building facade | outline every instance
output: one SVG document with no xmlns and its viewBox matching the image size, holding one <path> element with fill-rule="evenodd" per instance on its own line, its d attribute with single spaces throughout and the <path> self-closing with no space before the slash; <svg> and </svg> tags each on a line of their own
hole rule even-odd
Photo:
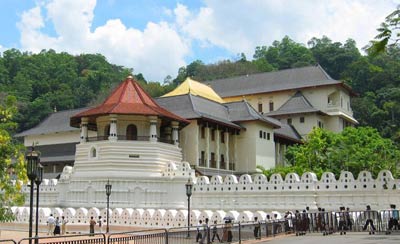
<svg viewBox="0 0 400 244">
<path fill-rule="evenodd" d="M 166 122 L 148 115 L 128 114 L 109 114 L 105 116 L 95 116 L 96 120 L 83 117 L 84 123 L 80 124 L 75 121 L 74 115 L 87 109 L 81 109 L 57 112 L 52 114 L 38 126 L 17 135 L 24 138 L 25 146 L 31 146 L 34 142 L 42 153 L 46 173 L 55 175 L 60 173 L 65 165 L 74 165 L 75 147 L 79 148 L 82 137 L 90 140 L 108 139 L 110 134 L 115 134 L 115 140 L 140 140 L 153 136 L 152 140 L 163 142 L 174 141 L 182 151 L 182 159 L 190 164 L 201 175 L 254 173 L 258 164 L 266 169 L 285 164 L 284 154 L 289 145 L 300 143 L 314 127 L 321 127 L 338 133 L 345 128 L 356 124 L 349 100 L 353 94 L 350 88 L 340 81 L 333 80 L 320 66 L 306 67 L 251 75 L 199 83 L 189 78 L 173 91 L 159 98 L 155 99 L 155 103 L 164 109 L 178 115 L 187 121 L 183 126 L 172 121 Z M 73 118 L 70 126 L 69 117 Z M 81 131 L 76 127 L 82 126 Z M 134 102 L 130 106 L 137 106 Z M 112 125 L 116 121 L 117 126 Z"/>
</svg>

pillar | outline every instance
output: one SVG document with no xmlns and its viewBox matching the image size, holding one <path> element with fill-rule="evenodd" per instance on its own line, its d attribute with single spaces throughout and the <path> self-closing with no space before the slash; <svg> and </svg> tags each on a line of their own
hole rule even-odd
<svg viewBox="0 0 400 244">
<path fill-rule="evenodd" d="M 108 138 L 108 140 L 112 141 L 116 141 L 118 139 L 117 134 L 117 119 L 116 115 L 110 115 L 110 134 Z"/>
<path fill-rule="evenodd" d="M 199 125 L 194 128 L 196 128 L 196 132 L 193 134 L 197 136 L 193 137 L 195 138 L 194 143 L 195 156 L 194 158 L 195 160 L 194 165 L 199 166 L 200 152 L 199 154 L 200 141 L 201 125 Z M 187 140 L 185 139 L 186 142 L 184 143 L 187 143 Z M 185 145 L 185 149 L 187 146 L 188 145 Z M 185 132 L 186 134 L 184 135 L 187 135 L 187 132 Z M 189 151 L 188 148 L 187 151 Z"/>
<path fill-rule="evenodd" d="M 149 117 L 150 123 L 150 129 L 149 133 L 150 141 L 155 142 L 159 141 L 158 140 L 157 129 L 157 117 L 155 116 L 151 116 Z"/>
<path fill-rule="evenodd" d="M 233 148 L 234 152 L 233 157 L 234 155 L 233 161 L 234 166 L 235 164 L 235 170 L 237 167 L 238 162 L 237 157 L 237 133 L 238 132 L 234 131 L 233 140 Z"/>
<path fill-rule="evenodd" d="M 230 153 L 229 146 L 229 132 L 227 131 L 224 132 L 225 142 L 225 150 L 226 156 L 225 154 L 226 162 L 225 169 L 229 169 L 230 157 L 229 158 Z"/>
<path fill-rule="evenodd" d="M 209 129 L 208 124 L 206 124 L 205 133 L 206 149 L 205 153 L 206 159 L 205 157 L 206 163 L 206 167 L 209 168 L 210 166 L 210 160 L 209 162 L 210 158 L 210 127 Z"/>
<path fill-rule="evenodd" d="M 177 146 L 179 146 L 179 136 L 178 132 L 179 126 L 179 122 L 175 121 L 173 121 L 171 122 L 172 132 L 172 137 L 173 143 Z"/>
<path fill-rule="evenodd" d="M 88 135 L 88 118 L 82 118 L 81 122 L 81 126 L 80 133 L 81 131 L 80 140 L 81 143 L 85 143 L 87 141 Z"/>
<path fill-rule="evenodd" d="M 215 143 L 216 149 L 215 147 L 216 159 L 216 168 L 219 169 L 220 167 L 220 158 L 221 160 L 220 153 L 220 142 L 221 144 L 220 137 L 220 131 L 218 127 L 218 125 L 215 132 L 216 133 L 215 138 Z"/>
</svg>

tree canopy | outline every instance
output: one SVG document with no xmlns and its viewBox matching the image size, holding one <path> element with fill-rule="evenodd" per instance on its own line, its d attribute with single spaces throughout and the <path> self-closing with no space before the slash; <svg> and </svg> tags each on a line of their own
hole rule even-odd
<svg viewBox="0 0 400 244">
<path fill-rule="evenodd" d="M 36 125 L 54 110 L 63 110 L 84 107 L 90 105 L 97 104 L 103 101 L 105 97 L 109 95 L 111 89 L 117 85 L 129 74 L 134 70 L 109 63 L 103 55 L 99 54 L 83 54 L 75 56 L 63 52 L 58 53 L 53 50 L 44 50 L 37 54 L 22 52 L 16 49 L 5 50 L 0 59 L 0 90 L 8 94 L 18 98 L 18 106 L 19 110 L 15 118 L 19 125 L 18 131 L 28 129 Z M 164 86 L 157 82 L 147 82 L 141 73 L 135 75 L 139 83 L 153 96 L 160 96 L 173 88 L 168 86 Z"/>
<path fill-rule="evenodd" d="M 12 138 L 10 132 L 14 131 L 17 125 L 12 120 L 17 110 L 15 97 L 8 96 L 6 97 L 0 95 L 0 187 L 1 191 L 0 198 L 0 222 L 9 220 L 13 218 L 10 208 L 11 206 L 20 205 L 24 202 L 24 197 L 21 193 L 21 180 L 26 180 L 26 171 L 24 165 L 24 155 L 22 149 L 23 147 Z"/>
<path fill-rule="evenodd" d="M 340 133 L 335 133 L 319 128 L 314 128 L 312 132 L 308 135 L 304 143 L 289 147 L 286 156 L 289 163 L 288 167 L 265 170 L 265 174 L 270 175 L 273 173 L 280 173 L 284 175 L 289 172 L 295 172 L 301 175 L 305 172 L 309 171 L 314 172 L 319 176 L 325 171 L 329 171 L 333 173 L 338 177 L 343 170 L 352 172 L 355 177 L 363 170 L 368 170 L 376 177 L 379 172 L 384 169 L 390 170 L 396 178 L 398 175 L 398 168 L 400 161 L 400 149 L 389 139 L 382 138 L 376 129 L 369 127 L 348 127 Z"/>
<path fill-rule="evenodd" d="M 366 48 L 369 53 L 374 55 L 383 52 L 389 48 L 392 48 L 397 46 L 400 40 L 400 5 L 398 5 L 396 9 L 386 17 L 384 22 L 380 26 L 377 30 L 379 32 Z"/>
</svg>

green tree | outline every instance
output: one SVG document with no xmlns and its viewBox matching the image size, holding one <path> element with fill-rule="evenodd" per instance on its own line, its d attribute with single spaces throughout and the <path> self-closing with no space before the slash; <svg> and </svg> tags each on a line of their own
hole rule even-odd
<svg viewBox="0 0 400 244">
<path fill-rule="evenodd" d="M 260 59 L 264 59 L 275 68 L 279 70 L 284 69 L 306 66 L 315 64 L 315 60 L 310 50 L 302 44 L 295 42 L 286 35 L 281 41 L 274 41 L 272 46 L 268 47 L 264 46 L 257 46 L 253 58 L 257 60 Z"/>
<path fill-rule="evenodd" d="M 375 177 L 382 169 L 389 169 L 396 177 L 398 173 L 397 167 L 400 161 L 400 152 L 396 145 L 389 139 L 382 138 L 376 129 L 369 127 L 361 127 L 357 128 L 351 127 L 347 127 L 343 132 L 338 134 L 319 128 L 315 128 L 307 137 L 303 144 L 289 147 L 285 156 L 289 162 L 289 166 L 264 171 L 266 175 L 279 172 L 285 174 L 290 171 L 296 172 L 300 175 L 308 171 L 315 172 L 318 176 L 327 171 L 332 172 L 338 177 L 343 169 L 351 172 L 357 177 L 358 173 L 363 170 L 370 170 Z"/>
<path fill-rule="evenodd" d="M 313 37 L 308 43 L 309 46 L 314 58 L 327 72 L 332 78 L 336 79 L 340 79 L 342 72 L 344 72 L 349 65 L 359 59 L 361 55 L 357 48 L 354 40 L 349 39 L 343 44 L 339 42 L 332 42 L 328 37 L 324 36 L 320 39 Z"/>
<path fill-rule="evenodd" d="M 400 5 L 398 5 L 396 9 L 385 18 L 385 20 L 377 30 L 379 33 L 370 43 L 366 48 L 366 49 L 370 54 L 375 55 L 379 53 L 384 52 L 388 48 L 397 46 L 400 39 L 400 31 L 399 33 L 400 25 Z"/>
<path fill-rule="evenodd" d="M 0 97 L 0 187 L 1 191 L 0 198 L 0 221 L 12 220 L 13 216 L 10 209 L 11 206 L 21 205 L 24 201 L 24 197 L 21 192 L 21 180 L 26 180 L 26 171 L 24 165 L 24 156 L 22 150 L 22 146 L 14 141 L 10 133 L 15 130 L 16 125 L 12 120 L 14 115 L 17 111 L 16 106 L 16 100 L 14 96 Z"/>
</svg>

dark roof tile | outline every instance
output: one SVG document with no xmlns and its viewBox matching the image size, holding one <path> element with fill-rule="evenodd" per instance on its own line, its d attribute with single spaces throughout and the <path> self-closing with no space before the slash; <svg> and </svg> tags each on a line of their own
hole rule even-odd
<svg viewBox="0 0 400 244">
<path fill-rule="evenodd" d="M 312 66 L 282 70 L 273 72 L 260 73 L 223 79 L 209 81 L 203 82 L 209 85 L 222 97 L 240 96 L 242 95 L 255 94 L 279 91 L 327 85 L 343 84 L 342 82 L 333 79 L 323 70 L 321 66 L 317 65 L 318 66 Z"/>
</svg>

